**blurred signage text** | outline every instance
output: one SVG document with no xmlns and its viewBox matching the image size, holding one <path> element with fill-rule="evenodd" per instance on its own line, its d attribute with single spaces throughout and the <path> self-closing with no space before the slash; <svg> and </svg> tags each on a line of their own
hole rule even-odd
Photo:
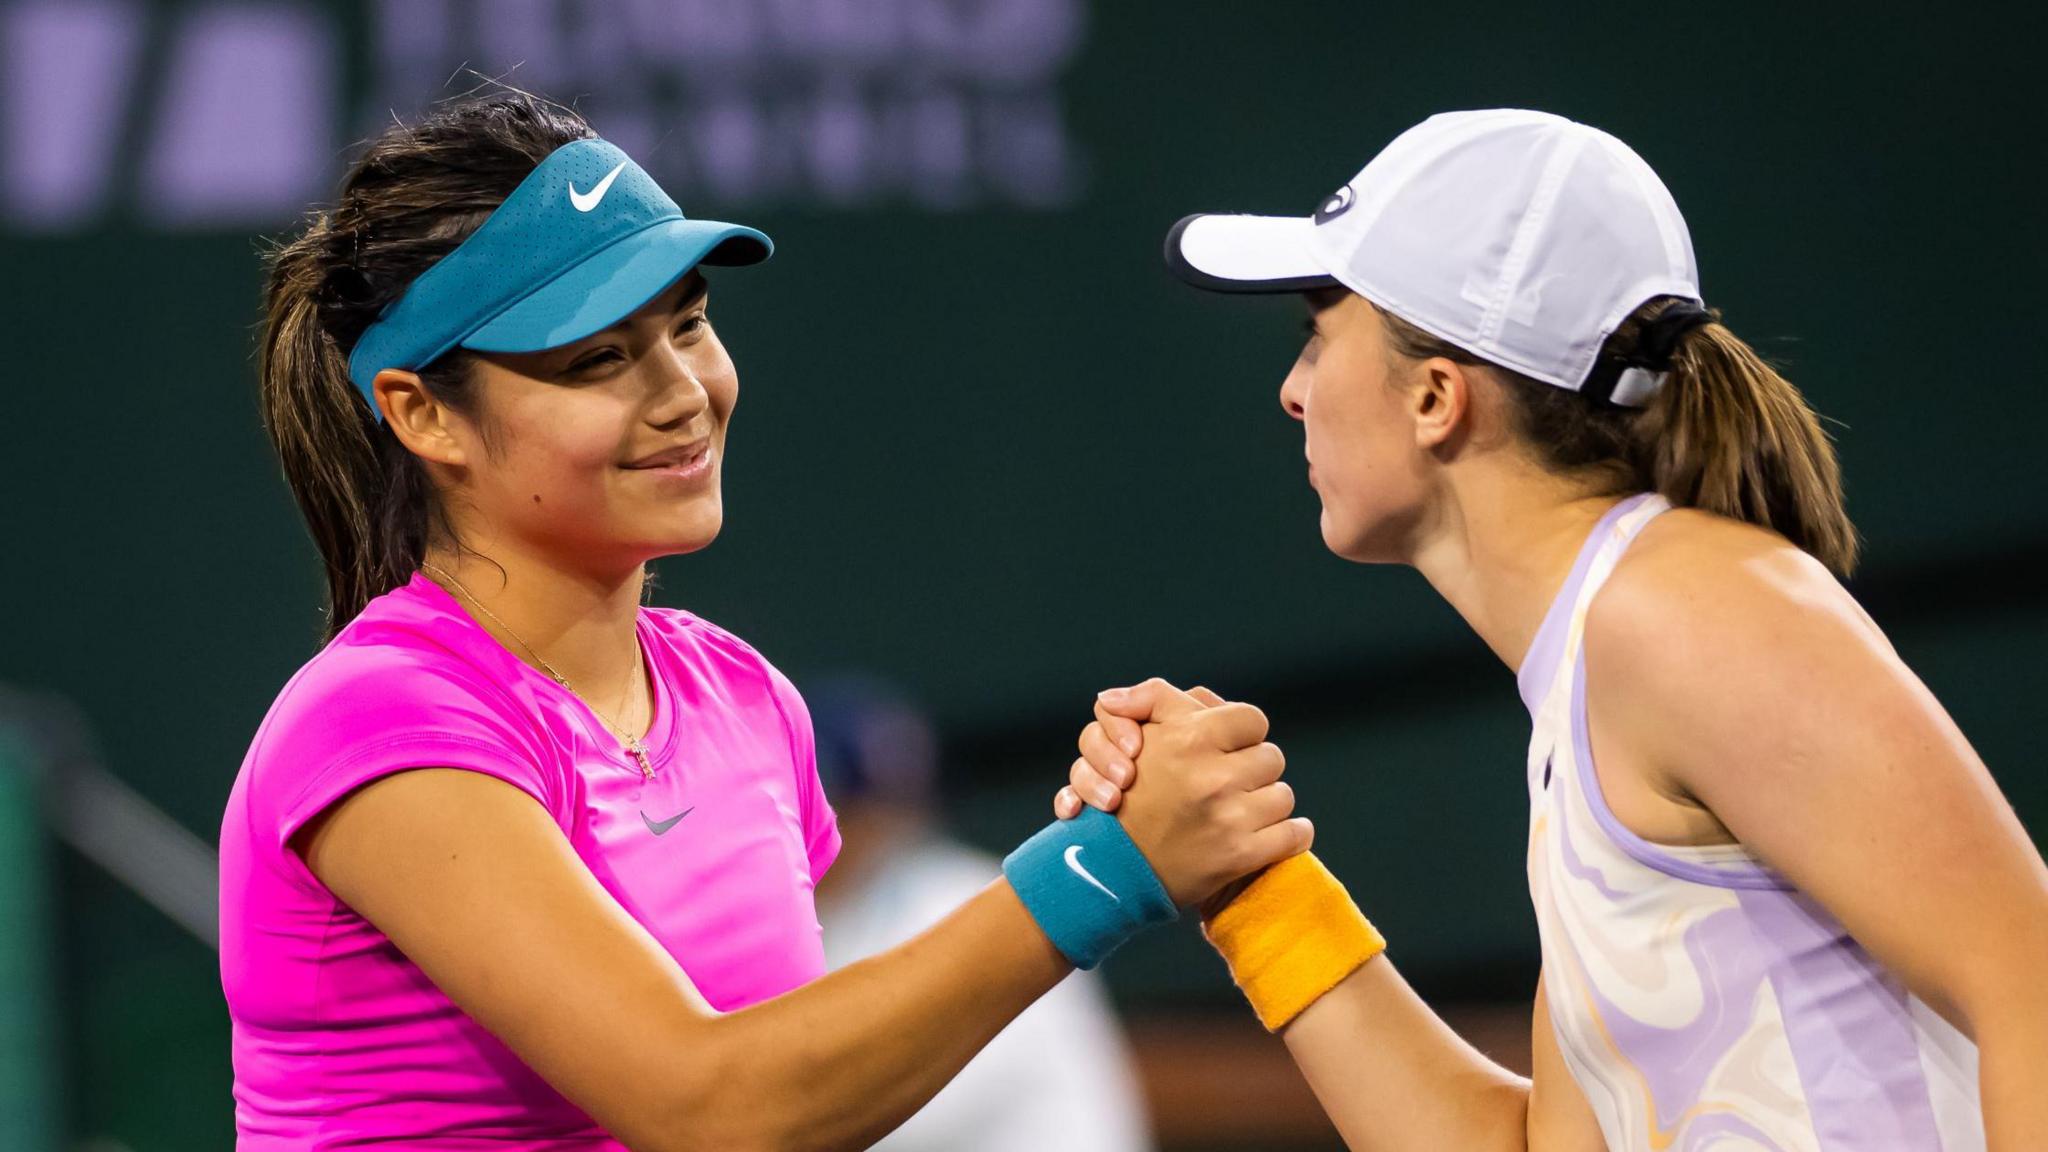
<svg viewBox="0 0 2048 1152">
<path fill-rule="evenodd" d="M 332 192 L 349 145 L 452 96 L 500 81 L 572 104 L 648 168 L 684 203 L 772 204 L 842 211 L 874 207 L 1051 209 L 1074 203 L 1085 184 L 1082 160 L 1066 129 L 1058 84 L 1086 34 L 1085 0 L 378 0 L 363 10 L 362 66 L 355 67 L 347 8 L 299 2 L 233 0 L 174 6 L 127 0 L 18 0 L 0 5 L 0 217 L 15 231 L 67 231 L 124 219 L 155 229 L 277 226 Z M 361 98 L 347 96 L 348 77 L 364 77 Z"/>
</svg>

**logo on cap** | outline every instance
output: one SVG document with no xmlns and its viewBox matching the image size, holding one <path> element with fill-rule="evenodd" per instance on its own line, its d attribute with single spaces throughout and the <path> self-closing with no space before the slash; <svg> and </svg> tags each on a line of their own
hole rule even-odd
<svg viewBox="0 0 2048 1152">
<path fill-rule="evenodd" d="M 1348 184 L 1324 199 L 1313 214 L 1313 222 L 1317 225 L 1325 224 L 1343 214 L 1353 206 L 1355 195 L 1353 188 Z"/>
<path fill-rule="evenodd" d="M 588 192 L 577 191 L 572 179 L 568 186 L 569 197 L 574 207 L 578 212 L 587 213 L 593 211 L 603 199 L 615 180 L 626 165 L 626 161 L 622 161 L 609 172 Z"/>
</svg>

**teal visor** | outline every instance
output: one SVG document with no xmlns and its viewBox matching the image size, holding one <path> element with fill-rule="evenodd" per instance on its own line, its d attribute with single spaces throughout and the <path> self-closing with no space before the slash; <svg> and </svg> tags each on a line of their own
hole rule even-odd
<svg viewBox="0 0 2048 1152">
<path fill-rule="evenodd" d="M 382 369 L 420 370 L 457 346 L 484 352 L 533 352 L 579 341 L 624 319 L 700 264 L 735 266 L 757 263 L 772 255 L 772 241 L 760 231 L 734 224 L 685 218 L 678 205 L 619 148 L 600 139 L 569 143 L 550 154 L 465 241 L 419 276 L 361 337 L 350 354 L 349 375 L 380 420 L 371 384 Z"/>
</svg>

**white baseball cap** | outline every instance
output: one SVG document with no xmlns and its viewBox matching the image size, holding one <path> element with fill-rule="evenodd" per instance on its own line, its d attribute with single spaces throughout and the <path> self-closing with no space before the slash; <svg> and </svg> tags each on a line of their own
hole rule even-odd
<svg viewBox="0 0 2048 1152">
<path fill-rule="evenodd" d="M 1668 190 L 1641 157 L 1612 135 L 1552 114 L 1503 109 L 1438 114 L 1401 134 L 1308 217 L 1200 214 L 1183 218 L 1168 235 L 1165 254 L 1172 271 L 1197 287 L 1226 292 L 1296 292 L 1339 284 L 1413 325 L 1493 363 L 1559 387 L 1598 394 L 1616 404 L 1639 407 L 1662 385 L 1665 365 L 1629 361 L 1601 366 L 1602 348 L 1619 325 L 1647 301 L 1668 295 L 1694 303 L 1689 313 L 1705 319 L 1689 230 Z"/>
</svg>

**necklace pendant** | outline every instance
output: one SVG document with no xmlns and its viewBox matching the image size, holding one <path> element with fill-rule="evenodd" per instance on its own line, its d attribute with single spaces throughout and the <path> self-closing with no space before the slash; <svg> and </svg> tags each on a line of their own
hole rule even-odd
<svg viewBox="0 0 2048 1152">
<path fill-rule="evenodd" d="M 644 743 L 639 737 L 627 741 L 627 749 L 638 761 L 641 770 L 645 778 L 651 779 L 654 774 Z"/>
</svg>

